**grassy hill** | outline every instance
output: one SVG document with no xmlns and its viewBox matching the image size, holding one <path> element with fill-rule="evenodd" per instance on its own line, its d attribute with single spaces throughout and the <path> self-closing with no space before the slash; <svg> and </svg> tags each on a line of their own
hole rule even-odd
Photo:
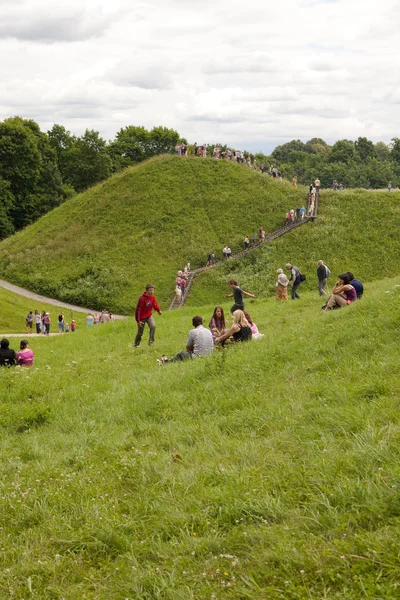
<svg viewBox="0 0 400 600">
<path fill-rule="evenodd" d="M 0 369 L 1 491 L 0 497 L 2 564 L 0 585 L 1 597 L 82 600 L 109 598 L 116 600 L 288 599 L 325 598 L 333 599 L 398 598 L 398 548 L 400 532 L 399 362 L 398 357 L 400 279 L 371 283 L 363 300 L 341 310 L 323 313 L 316 293 L 304 293 L 301 303 L 276 304 L 273 299 L 252 301 L 247 304 L 265 338 L 196 362 L 157 367 L 155 357 L 165 351 L 168 355 L 183 348 L 192 315 L 198 312 L 208 320 L 214 307 L 189 308 L 157 316 L 156 346 L 130 349 L 135 327 L 132 319 L 62 337 L 31 340 L 37 358 L 34 369 Z"/>
<path fill-rule="evenodd" d="M 322 259 L 331 268 L 332 274 L 329 284 L 332 288 L 335 276 L 344 271 L 351 270 L 364 282 L 369 282 L 400 274 L 400 237 L 398 233 L 398 224 L 400 220 L 400 193 L 385 194 L 363 190 L 351 190 L 341 194 L 328 191 L 321 192 L 319 215 L 317 220 L 291 232 L 273 243 L 248 255 L 245 259 L 228 261 L 225 265 L 200 275 L 193 286 L 187 303 L 194 305 L 215 302 L 216 298 L 222 298 L 228 291 L 226 280 L 232 277 L 236 278 L 245 289 L 264 297 L 274 295 L 277 268 L 282 267 L 288 262 L 295 264 L 307 275 L 307 281 L 302 284 L 299 293 L 317 288 L 316 269 L 318 260 Z"/>
<path fill-rule="evenodd" d="M 252 235 L 261 224 L 267 232 L 281 225 L 286 210 L 304 202 L 305 191 L 294 190 L 287 184 L 272 181 L 231 162 L 162 156 L 140 164 L 70 200 L 18 234 L 0 244 L 0 276 L 13 283 L 22 285 L 33 291 L 76 304 L 101 309 L 105 307 L 116 312 L 129 313 L 148 280 L 155 284 L 157 297 L 164 306 L 172 298 L 176 273 L 189 259 L 193 267 L 203 265 L 211 248 L 221 255 L 223 246 L 228 243 L 233 250 L 238 249 L 245 234 Z"/>
</svg>

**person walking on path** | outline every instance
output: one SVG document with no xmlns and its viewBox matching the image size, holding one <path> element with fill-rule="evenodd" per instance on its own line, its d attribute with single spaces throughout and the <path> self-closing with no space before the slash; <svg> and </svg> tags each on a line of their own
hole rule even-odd
<svg viewBox="0 0 400 600">
<path fill-rule="evenodd" d="M 289 263 L 288 262 L 285 266 L 287 270 L 291 271 L 291 278 L 290 280 L 292 288 L 291 291 L 291 296 L 292 300 L 297 299 L 301 298 L 300 297 L 297 292 L 297 290 L 302 281 L 301 277 L 301 273 L 298 267 L 293 265 Z"/>
<path fill-rule="evenodd" d="M 154 295 L 154 286 L 151 284 L 147 284 L 144 293 L 139 297 L 135 311 L 135 316 L 138 328 L 134 343 L 134 347 L 139 347 L 146 322 L 150 331 L 148 344 L 150 345 L 154 344 L 156 324 L 152 315 L 152 310 L 155 309 L 160 315 L 162 314 L 160 308 Z"/>
<path fill-rule="evenodd" d="M 237 281 L 231 278 L 228 283 L 232 290 L 232 292 L 226 296 L 227 298 L 234 297 L 234 305 L 231 307 L 230 312 L 233 313 L 237 310 L 244 310 L 244 304 L 243 295 L 252 298 L 257 298 L 254 294 L 249 293 L 245 291 L 240 288 Z"/>
<path fill-rule="evenodd" d="M 324 296 L 327 295 L 326 291 L 327 283 L 327 279 L 330 275 L 330 271 L 328 267 L 324 263 L 322 260 L 319 260 L 317 264 L 318 291 L 320 296 Z"/>
<path fill-rule="evenodd" d="M 314 185 L 316 189 L 316 191 L 319 191 L 321 184 L 320 180 L 317 178 L 316 180 L 315 178 Z"/>
<path fill-rule="evenodd" d="M 43 322 L 45 329 L 45 334 L 48 335 L 50 334 L 50 329 L 51 321 L 50 314 L 47 312 L 46 312 L 44 317 L 43 318 Z"/>
<path fill-rule="evenodd" d="M 388 184 L 388 192 L 392 192 L 391 191 L 392 186 L 390 182 Z"/>
<path fill-rule="evenodd" d="M 26 334 L 31 333 L 32 333 L 32 331 L 34 316 L 32 311 L 29 311 L 29 312 L 26 317 Z"/>
<path fill-rule="evenodd" d="M 34 318 L 35 318 L 36 329 L 36 333 L 39 334 L 41 333 L 41 316 L 38 310 L 35 310 Z"/>
<path fill-rule="evenodd" d="M 64 324 L 65 326 L 64 316 L 62 312 L 60 312 L 58 316 L 58 329 L 59 333 L 64 333 Z"/>
<path fill-rule="evenodd" d="M 249 239 L 247 235 L 246 235 L 243 242 L 244 248 L 246 251 L 249 247 Z"/>
<path fill-rule="evenodd" d="M 277 271 L 278 276 L 276 283 L 276 301 L 288 300 L 288 294 L 287 287 L 288 289 L 289 280 L 285 273 L 284 275 L 283 269 L 279 268 Z"/>
</svg>

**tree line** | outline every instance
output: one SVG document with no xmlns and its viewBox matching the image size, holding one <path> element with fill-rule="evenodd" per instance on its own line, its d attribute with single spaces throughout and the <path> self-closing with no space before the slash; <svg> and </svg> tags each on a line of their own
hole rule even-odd
<svg viewBox="0 0 400 600">
<path fill-rule="evenodd" d="M 188 143 L 175 130 L 160 126 L 148 130 L 144 127 L 131 125 L 120 129 L 112 141 L 105 141 L 97 131 L 87 129 L 81 137 L 71 134 L 64 126 L 56 124 L 45 134 L 36 122 L 18 117 L 13 117 L 0 122 L 0 239 L 5 238 L 34 221 L 69 198 L 121 170 L 158 154 L 174 153 L 177 143 Z M 285 177 L 291 179 L 295 174 L 300 183 L 308 184 L 318 177 L 324 187 L 330 186 L 334 178 L 348 187 L 382 188 L 390 181 L 395 188 L 400 182 L 400 138 L 394 138 L 389 146 L 382 142 L 375 143 L 361 136 L 357 141 L 341 140 L 330 146 L 321 138 L 314 138 L 306 142 L 295 140 L 276 147 L 270 156 L 260 153 L 254 155 L 245 151 L 244 155 L 261 162 L 278 166 Z M 212 145 L 207 145 L 208 155 L 212 155 Z M 228 146 L 218 143 L 223 151 Z M 193 154 L 193 146 L 189 146 L 189 154 Z"/>
<path fill-rule="evenodd" d="M 289 179 L 296 175 L 299 182 L 307 185 L 313 182 L 317 177 L 321 182 L 321 186 L 326 188 L 332 185 L 333 179 L 347 187 L 377 189 L 386 187 L 389 182 L 395 187 L 400 186 L 400 138 L 393 138 L 389 146 L 383 142 L 374 143 L 366 137 L 360 137 L 355 141 L 344 139 L 338 141 L 331 146 L 320 138 L 313 138 L 305 143 L 299 140 L 293 140 L 285 144 L 277 146 L 272 153 L 272 159 L 278 163 L 285 177 Z"/>
</svg>

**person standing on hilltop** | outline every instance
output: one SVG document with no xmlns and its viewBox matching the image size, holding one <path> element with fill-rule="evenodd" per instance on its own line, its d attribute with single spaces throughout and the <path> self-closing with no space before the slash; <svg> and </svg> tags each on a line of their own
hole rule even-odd
<svg viewBox="0 0 400 600">
<path fill-rule="evenodd" d="M 228 283 L 232 290 L 232 292 L 226 296 L 227 298 L 234 297 L 234 305 L 231 307 L 230 312 L 233 313 L 237 310 L 244 310 L 244 302 L 243 295 L 252 298 L 257 298 L 254 294 L 249 293 L 240 288 L 237 281 L 231 278 Z"/>
<path fill-rule="evenodd" d="M 314 185 L 316 189 L 316 191 L 319 191 L 321 184 L 320 180 L 317 178 L 316 180 L 315 178 Z"/>
<path fill-rule="evenodd" d="M 292 180 L 292 186 L 295 188 L 297 188 L 297 178 L 295 175 Z"/>
<path fill-rule="evenodd" d="M 388 192 L 392 192 L 391 191 L 392 185 L 391 187 L 391 182 L 389 182 L 388 185 Z"/>
<path fill-rule="evenodd" d="M 153 307 L 160 315 L 162 314 L 160 308 L 154 295 L 154 286 L 151 284 L 147 284 L 144 293 L 139 297 L 135 311 L 135 316 L 138 328 L 137 334 L 134 343 L 134 347 L 139 347 L 143 334 L 146 322 L 150 331 L 148 344 L 151 345 L 154 343 L 156 325 L 152 313 Z"/>
</svg>

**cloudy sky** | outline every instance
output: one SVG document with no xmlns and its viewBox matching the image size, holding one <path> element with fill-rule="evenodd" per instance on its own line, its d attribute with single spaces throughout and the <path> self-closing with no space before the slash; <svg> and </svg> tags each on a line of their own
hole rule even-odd
<svg viewBox="0 0 400 600">
<path fill-rule="evenodd" d="M 120 128 L 130 124 L 147 126 L 162 125 L 175 128 L 191 142 L 206 143 L 223 142 L 242 149 L 269 152 L 277 144 L 296 138 L 322 137 L 329 142 L 342 138 L 356 139 L 359 135 L 386 142 L 399 135 L 400 91 L 398 16 L 400 12 L 400 0 L 265 0 L 64 0 L 1 0 L 0 39 L 2 59 L 0 65 L 0 120 L 15 115 L 36 120 L 45 131 L 57 122 L 78 135 L 88 128 L 96 129 L 107 139 L 112 139 Z"/>
</svg>

